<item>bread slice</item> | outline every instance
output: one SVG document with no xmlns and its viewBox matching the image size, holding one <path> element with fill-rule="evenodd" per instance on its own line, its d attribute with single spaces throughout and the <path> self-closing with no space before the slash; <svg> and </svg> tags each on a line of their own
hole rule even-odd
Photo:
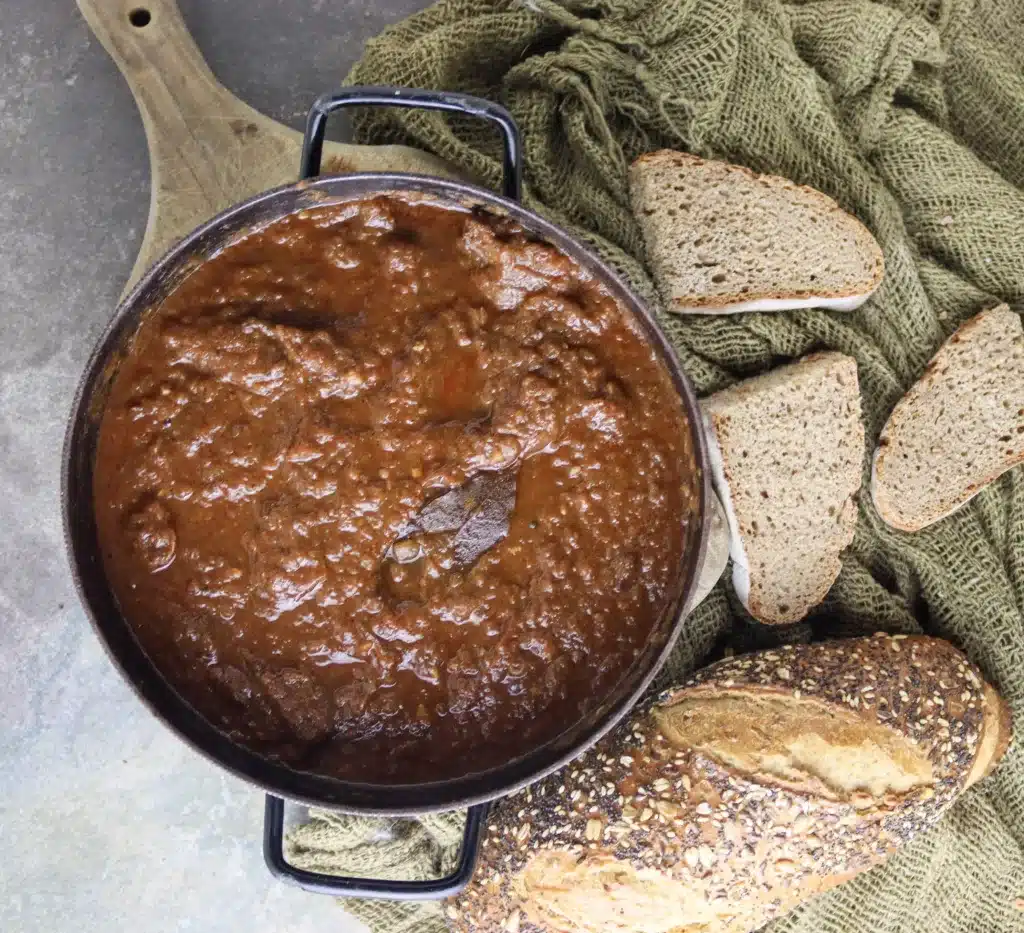
<svg viewBox="0 0 1024 933">
<path fill-rule="evenodd" d="M 864 445 L 856 362 L 839 353 L 820 353 L 733 386 L 702 401 L 714 481 L 729 521 L 734 590 L 748 611 L 759 621 L 773 624 L 797 621 L 823 599 L 840 570 L 840 554 L 853 539 L 857 512 L 854 497 L 860 486 Z"/>
<path fill-rule="evenodd" d="M 632 163 L 629 178 L 632 207 L 643 231 L 649 265 L 669 310 L 685 313 L 726 313 L 782 310 L 809 307 L 852 310 L 861 305 L 880 284 L 884 269 L 883 253 L 867 228 L 824 194 L 780 177 L 756 174 L 745 168 L 668 149 L 645 154 Z"/>
<path fill-rule="evenodd" d="M 876 510 L 889 525 L 905 531 L 918 531 L 958 509 L 999 476 L 1024 460 L 1024 332 L 1020 316 L 1003 305 L 978 314 L 955 331 L 929 363 L 922 377 L 897 404 L 882 431 L 873 460 L 871 488 Z"/>
<path fill-rule="evenodd" d="M 1012 712 L 1008 704 L 991 685 L 985 683 L 984 688 L 984 714 L 981 737 L 975 761 L 965 781 L 965 788 L 969 787 L 990 774 L 1009 749 L 1013 733 Z"/>
<path fill-rule="evenodd" d="M 634 933 L 746 933 L 879 862 L 938 819 L 965 788 L 970 774 L 990 769 L 1009 735 L 986 736 L 989 687 L 974 666 L 950 644 L 927 636 L 880 636 L 789 647 L 727 659 L 700 672 L 685 686 L 668 691 L 584 755 L 548 779 L 499 802 L 490 815 L 478 865 L 468 890 L 445 907 L 454 933 Z M 1009 725 L 996 714 L 992 728 Z"/>
</svg>

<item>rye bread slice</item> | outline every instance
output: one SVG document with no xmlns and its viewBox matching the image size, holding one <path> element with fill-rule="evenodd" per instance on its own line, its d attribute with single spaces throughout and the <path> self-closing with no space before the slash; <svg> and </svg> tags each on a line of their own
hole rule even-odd
<svg viewBox="0 0 1024 933">
<path fill-rule="evenodd" d="M 765 624 L 796 622 L 823 599 L 841 569 L 840 555 L 853 539 L 857 513 L 854 497 L 860 488 L 864 441 L 856 363 L 851 357 L 832 352 L 815 354 L 729 388 L 702 401 L 715 484 L 728 517 L 735 592 L 752 616 Z"/>
<path fill-rule="evenodd" d="M 773 311 L 809 307 L 852 310 L 864 302 L 882 281 L 884 266 L 882 251 L 867 228 L 821 192 L 776 176 L 758 175 L 745 168 L 667 149 L 643 155 L 632 164 L 629 175 L 632 207 L 643 231 L 648 261 L 668 310 L 684 313 L 731 313 L 747 311 Z"/>
<path fill-rule="evenodd" d="M 928 364 L 922 377 L 897 404 L 882 431 L 873 461 L 871 488 L 876 510 L 889 525 L 905 531 L 918 531 L 955 511 L 1006 471 L 1024 460 L 1024 332 L 1020 316 L 1002 305 L 976 315 L 958 328 Z"/>
</svg>

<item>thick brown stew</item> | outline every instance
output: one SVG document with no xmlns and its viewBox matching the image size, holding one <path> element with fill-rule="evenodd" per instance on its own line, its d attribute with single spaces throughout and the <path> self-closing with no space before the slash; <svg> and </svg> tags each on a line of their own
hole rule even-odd
<svg viewBox="0 0 1024 933">
<path fill-rule="evenodd" d="M 599 702 L 629 668 L 673 599 L 695 488 L 686 420 L 665 368 L 605 287 L 555 247 L 532 240 L 511 221 L 430 201 L 382 197 L 297 212 L 239 240 L 196 269 L 143 323 L 115 378 L 102 421 L 95 470 L 96 516 L 106 572 L 124 613 L 156 666 L 205 717 L 249 747 L 309 770 L 357 779 L 401 783 L 461 775 L 507 761 L 563 731 Z"/>
</svg>

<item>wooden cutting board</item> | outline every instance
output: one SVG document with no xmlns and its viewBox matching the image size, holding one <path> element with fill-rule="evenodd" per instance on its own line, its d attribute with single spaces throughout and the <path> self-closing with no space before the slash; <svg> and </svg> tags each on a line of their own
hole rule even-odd
<svg viewBox="0 0 1024 933">
<path fill-rule="evenodd" d="M 76 0 L 91 29 L 114 60 L 131 88 L 144 124 L 151 166 L 151 202 L 145 234 L 125 290 L 173 243 L 222 210 L 253 195 L 297 178 L 302 135 L 249 107 L 218 82 L 189 33 L 174 0 Z M 455 177 L 455 170 L 438 158 L 410 147 L 345 145 L 328 141 L 324 148 L 323 170 L 326 174 L 359 171 L 404 171 Z"/>
</svg>

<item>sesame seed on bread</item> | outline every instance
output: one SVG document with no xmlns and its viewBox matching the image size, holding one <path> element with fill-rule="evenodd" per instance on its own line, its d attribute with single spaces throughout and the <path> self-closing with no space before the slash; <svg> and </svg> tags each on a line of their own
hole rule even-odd
<svg viewBox="0 0 1024 933">
<path fill-rule="evenodd" d="M 667 933 L 692 929 L 707 933 L 748 933 L 811 897 L 876 864 L 939 818 L 965 787 L 982 754 L 1005 750 L 1006 734 L 986 742 L 985 729 L 1006 727 L 1000 715 L 986 720 L 986 685 L 977 669 L 952 645 L 929 637 L 882 636 L 788 647 L 727 659 L 703 670 L 684 686 L 665 692 L 581 757 L 543 781 L 495 804 L 486 828 L 480 859 L 470 887 L 445 906 L 452 933 L 537 933 L 554 930 L 566 933 Z M 870 766 L 858 772 L 841 766 L 859 758 Z"/>
<path fill-rule="evenodd" d="M 641 155 L 631 166 L 629 176 L 632 209 L 642 229 L 650 268 L 669 310 L 684 313 L 728 313 L 818 307 L 850 311 L 862 304 L 882 281 L 884 266 L 882 252 L 869 231 L 825 194 L 780 177 L 757 174 L 741 166 L 704 159 L 682 152 L 662 150 Z"/>
</svg>

